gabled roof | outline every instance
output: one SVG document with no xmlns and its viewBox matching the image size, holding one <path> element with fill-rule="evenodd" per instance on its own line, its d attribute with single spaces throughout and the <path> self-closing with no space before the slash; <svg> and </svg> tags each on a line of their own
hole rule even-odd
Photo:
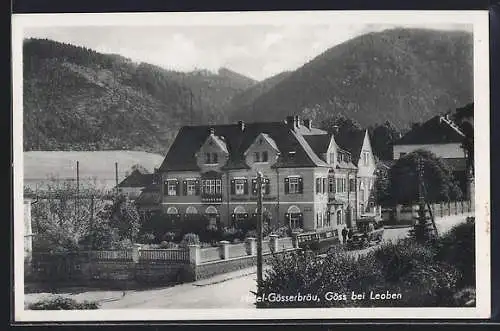
<svg viewBox="0 0 500 331">
<path fill-rule="evenodd" d="M 452 121 L 438 115 L 424 123 L 415 127 L 400 139 L 393 144 L 396 145 L 403 145 L 426 144 L 435 144 L 458 143 L 462 142 L 464 138 L 464 134 L 460 130 Z"/>
<path fill-rule="evenodd" d="M 319 155 L 323 153 L 326 153 L 330 144 L 331 140 L 331 135 L 329 134 L 323 134 L 319 135 L 308 135 L 304 136 L 305 139 L 314 152 Z"/>
<path fill-rule="evenodd" d="M 361 151 L 366 133 L 366 131 L 361 131 L 355 130 L 357 131 L 341 132 L 333 136 L 340 148 L 344 149 L 350 153 L 353 164 L 357 165 L 360 157 Z"/>
<path fill-rule="evenodd" d="M 144 174 L 140 172 L 140 171 L 136 169 L 128 176 L 121 182 L 118 185 L 118 187 L 145 187 L 153 182 L 154 174 Z"/>
<path fill-rule="evenodd" d="M 226 146 L 229 153 L 229 159 L 223 169 L 243 169 L 248 167 L 245 163 L 244 153 L 255 140 L 259 134 L 264 133 L 275 142 L 280 153 L 275 167 L 308 167 L 325 166 L 326 164 L 315 154 L 302 136 L 292 131 L 285 122 L 258 122 L 256 123 L 245 123 L 243 131 L 238 124 L 206 126 L 186 126 L 181 128 L 165 158 L 159 169 L 161 171 L 170 171 L 199 170 L 196 161 L 195 154 L 206 140 L 212 127 L 215 135 L 224 137 Z M 325 132 L 321 130 L 310 130 L 305 127 L 303 131 L 300 127 L 297 131 L 318 132 Z"/>
</svg>

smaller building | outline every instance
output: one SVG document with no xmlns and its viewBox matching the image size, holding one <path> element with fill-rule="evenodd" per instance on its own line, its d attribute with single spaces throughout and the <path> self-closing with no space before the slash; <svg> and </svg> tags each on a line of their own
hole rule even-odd
<svg viewBox="0 0 500 331">
<path fill-rule="evenodd" d="M 142 191 L 151 184 L 153 183 L 154 179 L 154 174 L 140 172 L 137 168 L 131 174 L 126 177 L 123 181 L 118 184 L 118 192 L 127 196 L 130 200 L 134 200 L 139 197 Z"/>
<path fill-rule="evenodd" d="M 455 178 L 458 180 L 460 188 L 466 195 L 471 196 L 470 179 L 470 163 L 468 160 L 467 150 L 464 145 L 466 141 L 467 137 L 459 124 L 455 122 L 450 114 L 436 116 L 421 124 L 414 125 L 410 131 L 393 144 L 393 159 L 396 160 L 416 150 L 421 149 L 432 152 L 446 162 L 452 170 Z"/>
</svg>

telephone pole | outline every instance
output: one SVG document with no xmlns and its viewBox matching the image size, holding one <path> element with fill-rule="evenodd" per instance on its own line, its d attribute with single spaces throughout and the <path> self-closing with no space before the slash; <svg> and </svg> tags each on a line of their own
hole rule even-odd
<svg viewBox="0 0 500 331">
<path fill-rule="evenodd" d="M 117 195 L 118 193 L 118 162 L 115 162 L 115 189 Z"/>
<path fill-rule="evenodd" d="M 262 173 L 259 171 L 257 174 L 257 192 L 258 196 L 257 205 L 257 293 L 260 294 L 260 290 L 262 285 L 262 246 L 263 236 L 262 221 L 263 217 L 262 208 Z"/>
</svg>

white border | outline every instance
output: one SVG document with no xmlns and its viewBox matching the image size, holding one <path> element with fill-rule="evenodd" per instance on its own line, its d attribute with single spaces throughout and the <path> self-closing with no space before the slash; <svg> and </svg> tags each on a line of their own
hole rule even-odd
<svg viewBox="0 0 500 331">
<path fill-rule="evenodd" d="M 310 319 L 409 318 L 413 319 L 490 318 L 490 208 L 489 111 L 489 46 L 488 11 L 344 11 L 340 12 L 324 11 L 300 12 L 159 13 L 79 14 L 28 14 L 12 15 L 13 84 L 14 200 L 14 221 L 15 320 L 27 322 L 76 321 L 119 321 L 125 318 L 130 321 L 145 320 L 157 321 L 166 320 L 218 320 L 279 319 Z M 339 24 L 367 23 L 376 24 L 433 24 L 452 23 L 473 25 L 474 43 L 474 74 L 476 187 L 475 192 L 476 238 L 476 260 L 477 306 L 472 308 L 355 308 L 287 309 L 193 309 L 179 310 L 175 309 L 141 310 L 136 309 L 83 311 L 24 311 L 23 244 L 23 181 L 22 104 L 22 51 L 23 29 L 28 27 L 83 26 L 114 26 L 205 25 L 244 25 L 325 24 L 332 22 Z"/>
</svg>

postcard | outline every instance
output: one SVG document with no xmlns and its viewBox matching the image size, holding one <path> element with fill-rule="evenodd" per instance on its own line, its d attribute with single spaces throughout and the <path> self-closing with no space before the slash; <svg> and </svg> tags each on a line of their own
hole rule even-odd
<svg viewBox="0 0 500 331">
<path fill-rule="evenodd" d="M 232 12 L 69 14 L 15 14 L 12 20 L 13 70 L 15 319 L 24 322 L 85 321 L 161 321 L 301 319 L 417 319 L 488 318 L 490 314 L 489 40 L 487 11 L 284 11 L 276 12 Z"/>
</svg>

